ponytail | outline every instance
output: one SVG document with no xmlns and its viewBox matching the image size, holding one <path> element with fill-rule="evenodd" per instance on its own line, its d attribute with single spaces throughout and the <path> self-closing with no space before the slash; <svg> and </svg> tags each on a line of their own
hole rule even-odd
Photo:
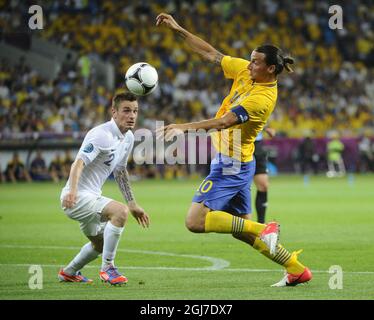
<svg viewBox="0 0 374 320">
<path fill-rule="evenodd" d="M 287 56 L 283 58 L 283 66 L 286 70 L 289 73 L 293 73 L 293 69 L 289 66 L 293 64 L 294 64 L 294 59 L 288 56 Z"/>
</svg>

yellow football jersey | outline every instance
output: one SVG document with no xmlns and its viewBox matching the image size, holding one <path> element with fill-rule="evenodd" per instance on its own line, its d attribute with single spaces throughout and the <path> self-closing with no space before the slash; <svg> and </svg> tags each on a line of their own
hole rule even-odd
<svg viewBox="0 0 374 320">
<path fill-rule="evenodd" d="M 228 56 L 224 56 L 221 62 L 222 69 L 226 78 L 234 80 L 229 95 L 225 97 L 215 117 L 220 118 L 228 112 L 240 106 L 241 114 L 236 113 L 240 119 L 240 123 L 222 131 L 214 132 L 210 135 L 214 146 L 217 151 L 223 154 L 234 158 L 242 162 L 247 162 L 253 160 L 254 144 L 255 138 L 263 129 L 276 104 L 277 96 L 277 81 L 269 83 L 257 83 L 251 80 L 250 73 L 248 66 L 250 61 L 238 58 Z"/>
</svg>

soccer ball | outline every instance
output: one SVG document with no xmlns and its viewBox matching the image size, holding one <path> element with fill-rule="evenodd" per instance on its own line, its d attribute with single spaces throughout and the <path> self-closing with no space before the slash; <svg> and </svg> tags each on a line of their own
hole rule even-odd
<svg viewBox="0 0 374 320">
<path fill-rule="evenodd" d="M 127 88 L 135 95 L 144 96 L 149 94 L 155 90 L 157 86 L 158 82 L 158 74 L 155 68 L 149 64 L 145 62 L 140 62 L 131 66 L 127 71 L 125 77 L 125 83 Z"/>
</svg>

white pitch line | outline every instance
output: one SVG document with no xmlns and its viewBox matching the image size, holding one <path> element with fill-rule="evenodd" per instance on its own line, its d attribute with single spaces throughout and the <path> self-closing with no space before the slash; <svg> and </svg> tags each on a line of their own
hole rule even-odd
<svg viewBox="0 0 374 320">
<path fill-rule="evenodd" d="M 156 267 L 132 266 L 118 266 L 116 265 L 118 268 L 124 270 L 124 269 L 129 270 L 166 270 L 187 271 L 212 271 L 212 269 L 204 268 L 205 267 L 197 268 L 193 268 L 171 267 Z M 41 265 L 39 266 L 50 268 L 48 267 L 55 268 L 64 266 L 61 264 L 39 264 L 35 263 L 21 264 L 11 264 L 3 263 L 5 264 L 0 264 L 0 266 L 22 267 L 29 267 L 32 265 Z M 99 269 L 102 265 L 87 265 L 83 267 L 86 268 L 95 268 Z M 218 271 L 218 269 L 217 269 L 213 271 Z"/>
<path fill-rule="evenodd" d="M 179 254 L 167 252 L 153 251 L 130 249 L 117 249 L 117 252 L 126 252 L 135 253 L 156 255 L 178 257 L 203 260 L 210 262 L 213 265 L 206 267 L 193 267 L 189 268 L 173 267 L 125 267 L 128 269 L 144 269 L 167 270 L 181 270 L 202 271 L 207 270 L 207 271 L 223 269 L 231 265 L 227 260 L 206 256 L 183 254 Z M 80 250 L 80 247 L 70 246 L 43 246 L 21 245 L 0 245 L 0 248 L 23 249 L 37 249 L 70 250 Z"/>
<path fill-rule="evenodd" d="M 171 267 L 160 267 L 128 266 L 116 266 L 120 269 L 125 270 L 163 270 L 186 271 L 209 271 L 232 272 L 248 272 L 252 273 L 267 272 L 273 272 L 280 273 L 283 271 L 280 269 L 261 269 L 239 268 L 232 268 L 218 269 L 214 270 L 206 268 L 193 268 Z M 3 263 L 5 264 L 0 264 L 0 266 L 23 267 L 29 267 L 32 265 L 39 265 L 43 267 L 51 268 L 55 268 L 62 267 L 62 264 L 39 264 L 35 263 L 21 264 Z M 344 274 L 361 275 L 370 275 L 374 274 L 374 272 L 368 271 L 360 271 L 356 272 L 350 271 L 343 271 Z M 101 268 L 101 265 L 87 265 L 83 268 L 96 269 Z M 329 273 L 329 271 L 325 270 L 310 270 L 314 273 Z"/>
<path fill-rule="evenodd" d="M 226 260 L 205 256 L 182 254 L 178 254 L 166 252 L 129 249 L 118 249 L 119 252 L 127 252 L 145 254 L 169 256 L 189 258 L 205 260 L 211 262 L 213 266 L 205 267 L 160 267 L 152 266 L 148 267 L 142 266 L 127 266 L 123 267 L 119 266 L 118 268 L 122 269 L 145 270 L 163 270 L 186 271 L 215 271 L 238 272 L 281 272 L 281 269 L 262 269 L 240 268 L 226 268 L 231 264 Z M 42 246 L 20 245 L 0 245 L 0 248 L 27 249 L 38 249 L 77 250 L 81 249 L 80 247 L 70 246 Z M 29 267 L 31 265 L 40 265 L 44 267 L 60 267 L 63 265 L 55 264 L 40 264 L 36 263 L 22 264 L 5 264 L 0 264 L 0 266 Z M 374 274 L 374 271 L 343 271 L 344 274 L 370 275 Z M 314 273 L 329 273 L 329 270 L 310 270 Z M 100 266 L 92 265 L 88 265 L 84 268 L 100 268 Z"/>
</svg>

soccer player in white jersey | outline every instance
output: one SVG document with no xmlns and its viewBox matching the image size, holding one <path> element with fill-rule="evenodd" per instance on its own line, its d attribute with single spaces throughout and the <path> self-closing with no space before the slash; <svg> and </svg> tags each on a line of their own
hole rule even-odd
<svg viewBox="0 0 374 320">
<path fill-rule="evenodd" d="M 104 281 L 114 285 L 119 285 L 127 283 L 127 278 L 120 274 L 114 263 L 117 247 L 128 216 L 130 212 L 141 226 L 149 227 L 149 215 L 136 202 L 133 192 L 129 183 L 129 176 L 126 168 L 128 157 L 132 150 L 134 142 L 134 136 L 131 130 L 134 128 L 138 113 L 138 104 L 136 96 L 128 92 L 116 94 L 112 101 L 112 120 L 91 129 L 86 135 L 74 162 L 71 167 L 70 176 L 61 194 L 61 206 L 68 217 L 79 222 L 81 230 L 90 241 L 83 246 L 81 250 L 68 265 L 60 270 L 58 277 L 60 281 L 69 282 L 93 282 L 81 274 L 81 269 L 87 264 L 95 259 L 102 253 L 102 264 L 99 276 Z M 126 201 L 127 205 L 101 195 L 102 186 L 112 172 Z"/>
</svg>

